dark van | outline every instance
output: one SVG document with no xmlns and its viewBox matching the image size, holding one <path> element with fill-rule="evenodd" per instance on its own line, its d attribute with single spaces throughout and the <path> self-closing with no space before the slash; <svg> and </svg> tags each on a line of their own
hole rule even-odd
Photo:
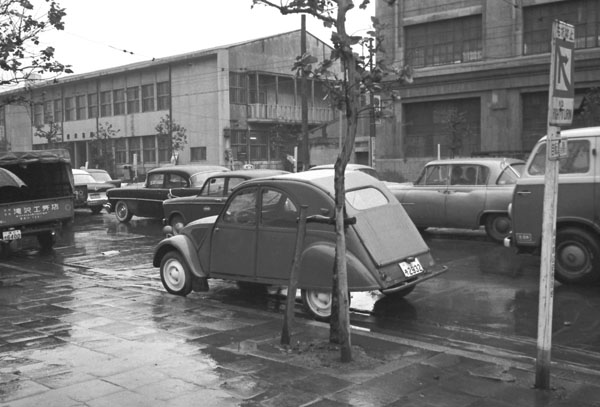
<svg viewBox="0 0 600 407">
<path fill-rule="evenodd" d="M 600 159 L 598 152 L 600 145 L 600 126 L 562 131 L 561 136 L 567 143 L 568 156 L 560 161 L 557 209 L 555 256 L 555 278 L 562 283 L 587 283 L 600 281 Z M 539 253 L 541 245 L 545 169 L 547 141 L 545 136 L 535 146 L 527 162 L 526 167 L 516 185 L 509 210 L 512 220 L 513 232 L 504 245 L 514 245 L 522 252 Z"/>
</svg>

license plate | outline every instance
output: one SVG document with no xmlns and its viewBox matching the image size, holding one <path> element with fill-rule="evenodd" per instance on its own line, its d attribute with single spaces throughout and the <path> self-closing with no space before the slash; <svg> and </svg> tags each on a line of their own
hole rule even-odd
<svg viewBox="0 0 600 407">
<path fill-rule="evenodd" d="M 410 277 L 420 273 L 424 272 L 424 270 L 418 259 L 414 259 L 413 261 L 409 262 L 400 262 L 399 264 L 403 272 L 406 277 Z"/>
<path fill-rule="evenodd" d="M 6 241 L 15 240 L 21 239 L 21 231 L 19 230 L 10 230 L 8 231 L 3 231 L 2 234 L 2 240 Z"/>
<path fill-rule="evenodd" d="M 98 199 L 100 198 L 100 194 L 96 193 L 91 193 L 90 195 L 89 193 L 89 198 L 92 199 Z"/>
</svg>

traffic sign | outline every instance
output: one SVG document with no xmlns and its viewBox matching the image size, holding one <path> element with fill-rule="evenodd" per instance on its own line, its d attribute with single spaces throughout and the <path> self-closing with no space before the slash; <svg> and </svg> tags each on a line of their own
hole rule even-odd
<svg viewBox="0 0 600 407">
<path fill-rule="evenodd" d="M 552 41 L 551 75 L 549 125 L 558 126 L 571 125 L 574 111 L 574 55 L 575 33 L 574 26 L 561 21 L 555 21 L 553 26 Z"/>
</svg>

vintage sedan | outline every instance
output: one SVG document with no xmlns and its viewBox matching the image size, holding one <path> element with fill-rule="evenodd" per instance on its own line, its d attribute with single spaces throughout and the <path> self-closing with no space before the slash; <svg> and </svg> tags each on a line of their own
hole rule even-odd
<svg viewBox="0 0 600 407">
<path fill-rule="evenodd" d="M 117 179 L 113 179 L 107 171 L 102 169 L 91 169 L 89 168 L 85 170 L 92 175 L 96 181 L 100 182 L 104 182 L 112 184 L 115 187 L 121 187 L 122 181 L 123 180 Z"/>
<path fill-rule="evenodd" d="M 187 196 L 199 193 L 206 179 L 212 175 L 228 171 L 227 167 L 208 165 L 173 165 L 175 166 L 158 167 L 147 172 L 145 183 L 111 189 L 107 192 L 108 202 L 105 207 L 109 213 L 114 212 L 117 219 L 121 222 L 127 222 L 134 216 L 163 219 L 163 201 L 173 196 Z"/>
<path fill-rule="evenodd" d="M 334 178 L 331 171 L 323 170 L 288 174 L 246 181 L 233 191 L 219 215 L 196 220 L 187 225 L 177 234 L 162 240 L 155 249 L 153 263 L 155 267 L 160 267 L 160 277 L 165 288 L 169 293 L 184 296 L 193 291 L 208 290 L 208 278 L 215 278 L 266 285 L 287 286 L 294 254 L 300 206 L 307 206 L 306 236 L 301 250 L 298 283 L 304 304 L 309 312 L 317 318 L 328 318 L 331 312 L 331 290 L 336 240 L 335 228 L 331 221 L 334 216 Z M 416 284 L 438 275 L 447 269 L 436 267 L 428 247 L 404 210 L 384 184 L 360 172 L 346 173 L 346 211 L 348 222 L 346 235 L 348 278 L 348 291 L 367 291 L 378 290 L 387 295 L 404 296 L 413 290 Z"/>
<path fill-rule="evenodd" d="M 175 233 L 182 227 L 191 221 L 209 216 L 218 215 L 224 205 L 227 198 L 231 193 L 234 188 L 246 180 L 289 173 L 287 171 L 266 169 L 251 169 L 249 170 L 239 170 L 215 174 L 207 178 L 199 194 L 193 196 L 179 197 L 168 199 L 163 202 L 164 218 L 164 223 L 172 226 Z"/>
<path fill-rule="evenodd" d="M 72 169 L 74 181 L 75 193 L 74 208 L 89 208 L 94 215 L 100 213 L 104 206 L 108 201 L 107 196 L 107 192 L 109 189 L 114 188 L 114 185 L 106 182 L 97 181 L 91 174 L 84 170 L 80 169 Z"/>
<path fill-rule="evenodd" d="M 437 160 L 427 163 L 417 181 L 413 184 L 390 186 L 392 192 L 405 209 L 416 226 L 420 229 L 431 227 L 477 229 L 484 225 L 488 237 L 497 242 L 503 242 L 504 238 L 510 234 L 511 225 L 508 213 L 508 208 L 516 182 L 524 167 L 524 161 L 512 158 L 487 158 L 462 158 Z"/>
</svg>

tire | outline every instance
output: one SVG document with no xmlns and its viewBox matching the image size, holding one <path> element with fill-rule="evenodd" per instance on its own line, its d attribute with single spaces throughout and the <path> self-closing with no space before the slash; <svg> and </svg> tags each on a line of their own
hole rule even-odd
<svg viewBox="0 0 600 407">
<path fill-rule="evenodd" d="M 329 319 L 331 315 L 332 296 L 330 291 L 325 291 L 309 289 L 301 289 L 301 296 L 304 307 L 309 314 L 315 319 L 325 321 Z"/>
<path fill-rule="evenodd" d="M 584 230 L 576 228 L 566 228 L 558 231 L 556 236 L 555 255 L 555 278 L 562 283 L 567 284 L 594 283 L 600 281 L 600 243 L 596 237 Z"/>
<path fill-rule="evenodd" d="M 54 234 L 50 232 L 43 232 L 45 233 L 38 234 L 37 237 L 38 242 L 42 251 L 50 251 L 54 245 L 56 240 Z"/>
<path fill-rule="evenodd" d="M 173 231 L 173 235 L 179 234 L 179 232 L 185 225 L 185 223 L 181 215 L 175 215 L 171 217 L 169 224 L 171 226 Z"/>
<path fill-rule="evenodd" d="M 485 219 L 485 230 L 487 234 L 490 238 L 496 242 L 503 243 L 505 237 L 509 236 L 511 231 L 511 222 L 507 214 L 490 214 Z"/>
<path fill-rule="evenodd" d="M 186 262 L 178 252 L 174 251 L 170 251 L 164 255 L 161 261 L 160 270 L 160 276 L 163 285 L 168 292 L 175 295 L 186 296 L 192 291 L 192 275 Z"/>
<path fill-rule="evenodd" d="M 383 294 L 388 298 L 392 299 L 397 298 L 403 298 L 412 292 L 416 287 L 416 285 L 413 285 L 399 291 L 392 293 L 387 294 L 383 292 L 381 293 Z"/>
<path fill-rule="evenodd" d="M 95 215 L 99 214 L 102 210 L 103 209 L 102 206 L 93 206 L 95 207 L 91 207 L 90 209 L 93 215 Z"/>
<path fill-rule="evenodd" d="M 116 202 L 115 209 L 115 215 L 118 221 L 121 222 L 125 223 L 130 221 L 133 215 L 126 202 L 121 200 Z"/>
</svg>

